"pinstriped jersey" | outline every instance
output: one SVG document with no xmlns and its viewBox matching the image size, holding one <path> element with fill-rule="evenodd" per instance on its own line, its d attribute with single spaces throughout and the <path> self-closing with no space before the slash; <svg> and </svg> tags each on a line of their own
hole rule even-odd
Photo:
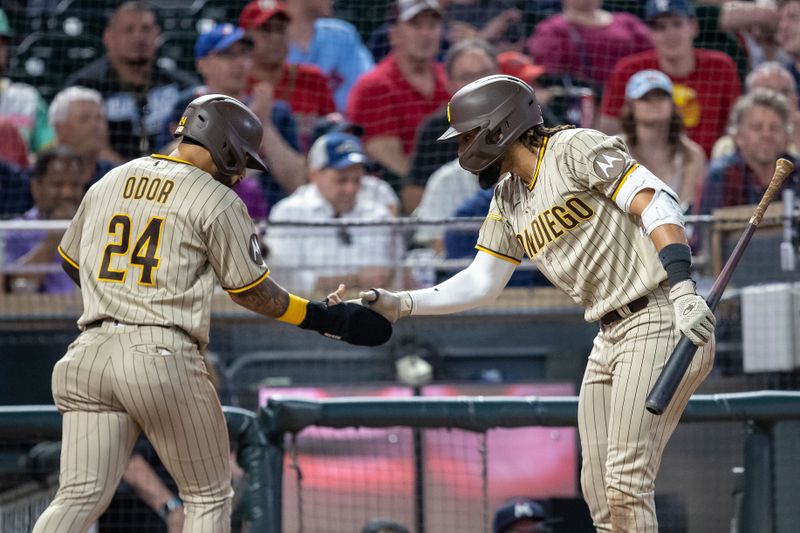
<svg viewBox="0 0 800 533">
<path fill-rule="evenodd" d="M 592 130 L 576 128 L 559 132 L 544 140 L 538 151 L 532 182 L 528 185 L 511 174 L 497 184 L 488 214 L 479 233 L 477 249 L 518 264 L 526 253 L 549 280 L 585 308 L 586 321 L 595 321 L 607 313 L 649 293 L 667 278 L 651 239 L 641 230 L 639 217 L 625 213 L 613 202 L 620 187 L 638 165 L 631 157 L 623 141 Z"/>
<path fill-rule="evenodd" d="M 169 157 L 155 155 L 134 160 L 110 171 L 87 192 L 59 247 L 59 251 L 66 260 L 79 268 L 84 311 L 77 323 L 84 326 L 97 320 L 109 318 L 132 324 L 177 327 L 183 329 L 203 347 L 207 344 L 210 318 L 210 302 L 216 277 L 224 289 L 233 292 L 243 291 L 262 281 L 269 273 L 261 255 L 256 229 L 242 202 L 233 190 L 190 163 Z"/>
</svg>

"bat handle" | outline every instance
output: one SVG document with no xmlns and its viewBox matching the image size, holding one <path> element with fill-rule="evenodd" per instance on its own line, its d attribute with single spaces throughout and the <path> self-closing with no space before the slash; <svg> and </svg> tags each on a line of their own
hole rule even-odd
<svg viewBox="0 0 800 533">
<path fill-rule="evenodd" d="M 645 404 L 647 411 L 656 415 L 661 415 L 666 410 L 689 366 L 697 347 L 683 334 L 665 365 L 656 382 L 651 389 Z"/>
</svg>

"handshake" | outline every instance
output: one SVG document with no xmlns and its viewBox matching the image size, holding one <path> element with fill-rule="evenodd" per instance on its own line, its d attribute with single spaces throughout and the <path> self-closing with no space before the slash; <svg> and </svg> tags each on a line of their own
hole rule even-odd
<svg viewBox="0 0 800 533">
<path fill-rule="evenodd" d="M 390 339 L 393 331 L 392 324 L 402 317 L 407 316 L 411 313 L 412 303 L 410 296 L 406 291 L 394 293 L 380 288 L 361 292 L 358 299 L 346 301 L 341 300 L 345 290 L 345 285 L 341 285 L 322 302 L 309 302 L 306 317 L 299 326 L 304 329 L 312 329 L 327 337 L 362 346 L 375 346 L 382 345 Z"/>
</svg>

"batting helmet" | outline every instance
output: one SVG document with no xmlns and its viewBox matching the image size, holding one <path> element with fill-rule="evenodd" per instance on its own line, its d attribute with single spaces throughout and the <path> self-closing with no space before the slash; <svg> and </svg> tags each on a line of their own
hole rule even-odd
<svg viewBox="0 0 800 533">
<path fill-rule="evenodd" d="M 466 170 L 476 173 L 484 170 L 502 157 L 508 146 L 519 138 L 524 132 L 537 125 L 543 123 L 542 111 L 536 100 L 533 88 L 518 78 L 506 75 L 492 75 L 477 80 L 461 88 L 451 99 L 448 105 L 447 112 L 450 128 L 437 140 L 444 140 L 474 130 L 478 130 L 475 137 L 459 157 L 460 165 Z"/>
<path fill-rule="evenodd" d="M 246 106 L 234 98 L 219 94 L 211 94 L 195 98 L 186 108 L 175 131 L 175 137 L 182 136 L 199 144 L 208 150 L 219 172 L 224 175 L 231 176 L 243 174 L 246 168 L 251 168 L 267 171 L 268 167 L 257 153 L 261 143 L 263 131 L 261 123 L 256 115 Z"/>
</svg>

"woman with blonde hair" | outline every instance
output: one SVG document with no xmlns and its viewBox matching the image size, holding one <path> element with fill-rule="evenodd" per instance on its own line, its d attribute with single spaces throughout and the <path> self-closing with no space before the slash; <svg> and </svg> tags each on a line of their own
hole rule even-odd
<svg viewBox="0 0 800 533">
<path fill-rule="evenodd" d="M 697 195 L 697 188 L 705 173 L 707 160 L 703 149 L 686 135 L 681 117 L 672 99 L 673 87 L 670 78 L 662 72 L 655 70 L 644 70 L 632 75 L 626 86 L 626 100 L 620 111 L 620 119 L 624 133 L 620 135 L 627 145 L 633 157 L 649 169 L 677 193 L 685 211 L 693 204 Z"/>
</svg>

